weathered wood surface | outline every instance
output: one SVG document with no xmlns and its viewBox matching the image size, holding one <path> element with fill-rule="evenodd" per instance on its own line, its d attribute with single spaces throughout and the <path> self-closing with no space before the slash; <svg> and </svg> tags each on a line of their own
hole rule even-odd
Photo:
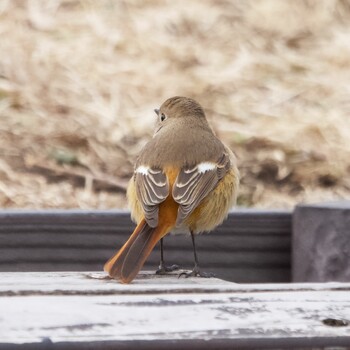
<svg viewBox="0 0 350 350">
<path fill-rule="evenodd" d="M 331 281 L 350 282 L 350 201 L 340 201 L 336 202 L 304 205 L 297 206 L 294 212 L 293 219 L 293 281 L 298 282 L 322 282 Z"/>
<path fill-rule="evenodd" d="M 128 238 L 135 226 L 130 219 L 130 213 L 125 211 L 88 211 L 70 210 L 36 211 L 9 210 L 0 212 L 0 271 L 77 271 L 102 270 L 103 264 Z M 215 273 L 218 277 L 237 282 L 289 282 L 291 277 L 291 230 L 292 215 L 290 211 L 244 210 L 240 209 L 230 213 L 227 220 L 212 233 L 199 236 L 196 241 L 201 266 L 207 271 Z M 164 242 L 166 263 L 179 265 L 184 268 L 193 268 L 193 257 L 191 239 L 187 236 L 177 235 L 167 237 Z M 159 263 L 159 250 L 156 248 L 147 261 L 144 269 L 156 269 Z"/>
<path fill-rule="evenodd" d="M 175 276 L 156 276 L 144 273 L 130 285 L 122 285 L 112 280 L 105 279 L 103 273 L 87 272 L 51 272 L 47 273 L 0 273 L 0 349 L 108 349 L 125 348 L 152 349 L 222 349 L 245 348 L 301 348 L 350 347 L 350 284 L 338 283 L 316 284 L 260 284 L 248 285 L 236 284 L 216 279 L 179 279 Z"/>
</svg>

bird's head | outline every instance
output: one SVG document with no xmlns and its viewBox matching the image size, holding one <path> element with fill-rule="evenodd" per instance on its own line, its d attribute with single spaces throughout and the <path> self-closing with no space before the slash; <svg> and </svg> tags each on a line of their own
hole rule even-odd
<svg viewBox="0 0 350 350">
<path fill-rule="evenodd" d="M 168 99 L 161 105 L 159 109 L 154 110 L 158 117 L 156 128 L 156 133 L 165 126 L 170 126 L 175 124 L 172 123 L 178 123 L 179 120 L 188 119 L 197 119 L 202 120 L 206 122 L 205 114 L 203 109 L 198 102 L 190 98 L 177 96 Z"/>
</svg>

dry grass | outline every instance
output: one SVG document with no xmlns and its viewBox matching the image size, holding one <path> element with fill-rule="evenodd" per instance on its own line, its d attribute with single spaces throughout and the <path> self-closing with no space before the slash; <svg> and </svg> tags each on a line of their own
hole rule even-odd
<svg viewBox="0 0 350 350">
<path fill-rule="evenodd" d="M 123 188 L 132 171 L 132 164 L 140 148 L 151 136 L 154 118 L 153 109 L 170 96 L 183 95 L 195 98 L 206 108 L 208 116 L 218 135 L 229 144 L 238 156 L 242 176 L 241 205 L 268 207 L 289 207 L 300 201 L 320 201 L 347 197 L 350 192 L 350 125 L 349 121 L 350 99 L 350 6 L 347 0 L 301 1 L 258 0 L 246 1 L 210 0 L 148 1 L 0 0 L 0 206 L 33 208 L 56 207 L 106 208 L 125 207 Z"/>
</svg>

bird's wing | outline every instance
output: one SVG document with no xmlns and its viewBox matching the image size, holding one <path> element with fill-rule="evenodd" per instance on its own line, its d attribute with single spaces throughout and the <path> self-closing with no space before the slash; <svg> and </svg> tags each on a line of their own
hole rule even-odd
<svg viewBox="0 0 350 350">
<path fill-rule="evenodd" d="M 166 176 L 162 170 L 157 168 L 152 168 L 144 166 L 139 166 L 135 171 L 134 177 L 135 181 L 136 192 L 138 199 L 139 199 L 145 215 L 145 219 L 150 227 L 156 227 L 158 224 L 158 205 L 166 199 L 169 194 L 169 186 L 168 181 Z"/>
<path fill-rule="evenodd" d="M 177 177 L 172 190 L 172 195 L 175 201 L 180 204 L 178 211 L 176 226 L 181 225 L 184 221 L 210 192 L 214 189 L 230 168 L 230 159 L 228 153 L 224 153 L 217 162 L 203 162 L 191 167 L 183 167 Z"/>
</svg>

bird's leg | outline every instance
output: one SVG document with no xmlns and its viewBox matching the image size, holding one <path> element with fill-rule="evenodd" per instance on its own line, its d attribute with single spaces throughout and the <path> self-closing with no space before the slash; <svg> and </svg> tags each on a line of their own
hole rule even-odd
<svg viewBox="0 0 350 350">
<path fill-rule="evenodd" d="M 195 244 L 195 239 L 193 231 L 189 231 L 191 232 L 191 236 L 193 248 L 195 265 L 192 271 L 188 273 L 184 272 L 180 274 L 179 275 L 178 277 L 184 276 L 185 278 L 192 277 L 199 277 L 208 278 L 216 276 L 212 273 L 210 273 L 202 272 L 199 267 Z"/>
<path fill-rule="evenodd" d="M 179 269 L 179 266 L 177 265 L 166 266 L 164 262 L 163 247 L 163 238 L 161 238 L 160 243 L 160 249 L 161 257 L 159 267 L 157 271 L 156 269 L 156 274 L 163 275 L 168 273 Z"/>
</svg>

